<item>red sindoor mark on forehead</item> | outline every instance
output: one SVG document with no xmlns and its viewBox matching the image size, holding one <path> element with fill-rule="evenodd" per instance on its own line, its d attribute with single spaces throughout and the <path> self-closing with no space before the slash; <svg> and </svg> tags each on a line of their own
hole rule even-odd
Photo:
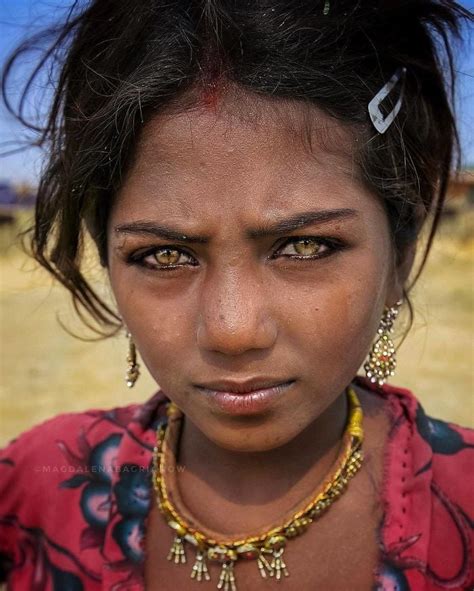
<svg viewBox="0 0 474 591">
<path fill-rule="evenodd" d="M 223 74 L 223 69 L 221 57 L 215 51 L 210 51 L 206 53 L 203 62 L 203 72 L 199 87 L 199 102 L 206 110 L 216 110 L 225 89 L 225 82 Z"/>
<path fill-rule="evenodd" d="M 200 94 L 200 103 L 204 106 L 206 110 L 216 110 L 222 93 L 222 85 L 217 81 L 203 88 Z"/>
</svg>

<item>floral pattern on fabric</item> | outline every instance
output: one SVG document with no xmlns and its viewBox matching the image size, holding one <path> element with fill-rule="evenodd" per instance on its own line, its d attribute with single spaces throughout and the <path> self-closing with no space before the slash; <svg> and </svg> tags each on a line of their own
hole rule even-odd
<svg viewBox="0 0 474 591">
<path fill-rule="evenodd" d="M 123 435 L 115 432 L 91 448 L 82 429 L 76 440 L 77 446 L 80 450 L 81 455 L 73 452 L 65 441 L 61 440 L 58 444 L 71 465 L 77 467 L 78 473 L 58 484 L 62 488 L 81 488 L 80 507 L 82 515 L 87 525 L 81 532 L 80 545 L 81 550 L 103 546 L 105 531 L 111 512 L 111 480 L 119 445 Z"/>
<path fill-rule="evenodd" d="M 382 559 L 378 572 L 378 591 L 439 591 L 443 590 L 472 591 L 474 587 L 474 531 L 473 527 L 474 505 L 474 431 L 428 417 L 419 403 L 410 392 L 404 389 L 384 386 L 384 395 L 388 396 L 392 417 L 392 425 L 386 449 L 386 461 L 383 498 L 385 513 L 380 533 Z"/>
<path fill-rule="evenodd" d="M 151 466 L 156 426 L 166 420 L 166 395 L 161 390 L 143 404 L 103 410 L 95 409 L 80 413 L 62 414 L 32 428 L 13 440 L 0 454 L 0 580 L 8 579 L 9 591 L 144 591 L 144 544 L 147 520 L 153 497 Z M 380 556 L 374 587 L 378 591 L 466 591 L 474 588 L 473 563 L 473 512 L 472 490 L 474 431 L 427 417 L 418 401 L 408 390 L 385 385 L 381 388 L 358 376 L 356 382 L 387 399 L 391 414 L 391 429 L 386 447 L 383 498 L 384 517 L 379 530 Z"/>
</svg>

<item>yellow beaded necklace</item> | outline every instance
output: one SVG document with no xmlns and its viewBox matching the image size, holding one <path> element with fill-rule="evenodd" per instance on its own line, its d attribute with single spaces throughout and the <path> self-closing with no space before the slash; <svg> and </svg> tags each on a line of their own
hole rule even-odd
<svg viewBox="0 0 474 591">
<path fill-rule="evenodd" d="M 183 415 L 181 410 L 171 401 L 167 406 L 168 423 L 159 425 L 156 434 L 156 446 L 153 452 L 153 483 L 156 493 L 158 506 L 168 524 L 175 532 L 175 537 L 167 558 L 177 564 L 186 564 L 185 541 L 196 549 L 195 562 L 189 575 L 196 581 L 211 580 L 206 560 L 217 561 L 222 565 L 217 588 L 224 591 L 237 591 L 234 566 L 239 559 L 256 559 L 261 578 L 274 577 L 277 581 L 290 575 L 283 559 L 283 554 L 287 541 L 303 533 L 313 521 L 317 520 L 344 491 L 349 481 L 361 467 L 363 458 L 362 446 L 363 436 L 362 422 L 363 415 L 359 400 L 351 386 L 346 391 L 349 404 L 349 415 L 342 441 L 342 449 L 330 473 L 324 483 L 319 487 L 311 501 L 304 504 L 289 518 L 261 533 L 237 539 L 213 539 L 191 525 L 188 520 L 181 515 L 171 500 L 167 483 L 167 476 L 174 467 L 167 464 L 168 457 L 174 458 Z"/>
</svg>

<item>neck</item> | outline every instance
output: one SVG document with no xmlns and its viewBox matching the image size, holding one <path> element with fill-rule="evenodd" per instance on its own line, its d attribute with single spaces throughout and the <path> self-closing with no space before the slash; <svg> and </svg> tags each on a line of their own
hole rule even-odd
<svg viewBox="0 0 474 591">
<path fill-rule="evenodd" d="M 195 480 L 204 483 L 221 497 L 242 504 L 270 503 L 274 500 L 294 496 L 295 501 L 314 490 L 315 483 L 322 481 L 330 469 L 338 454 L 347 419 L 347 399 L 344 391 L 326 410 L 293 439 L 277 448 L 258 452 L 240 452 L 223 448 L 217 445 L 211 440 L 186 416 L 183 421 L 177 460 Z"/>
</svg>

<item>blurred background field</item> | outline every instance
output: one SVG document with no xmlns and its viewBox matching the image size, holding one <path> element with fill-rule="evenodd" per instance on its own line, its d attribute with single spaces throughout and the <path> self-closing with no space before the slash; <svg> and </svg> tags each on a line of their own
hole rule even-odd
<svg viewBox="0 0 474 591">
<path fill-rule="evenodd" d="M 144 371 L 134 390 L 129 390 L 124 383 L 126 344 L 123 334 L 105 341 L 85 342 L 68 335 L 59 324 L 58 319 L 74 331 L 86 335 L 74 313 L 65 289 L 57 285 L 27 257 L 20 247 L 16 235 L 31 214 L 31 210 L 24 210 L 14 215 L 14 223 L 0 226 L 0 292 L 1 350 L 0 445 L 32 425 L 58 413 L 93 408 L 123 405 L 133 401 L 145 401 L 158 387 Z M 473 313 L 474 263 L 474 209 L 471 205 L 445 218 L 427 266 L 412 296 L 415 308 L 415 324 L 398 353 L 398 371 L 391 383 L 413 389 L 430 415 L 474 427 Z M 106 291 L 105 284 L 95 272 L 96 286 Z"/>
</svg>

